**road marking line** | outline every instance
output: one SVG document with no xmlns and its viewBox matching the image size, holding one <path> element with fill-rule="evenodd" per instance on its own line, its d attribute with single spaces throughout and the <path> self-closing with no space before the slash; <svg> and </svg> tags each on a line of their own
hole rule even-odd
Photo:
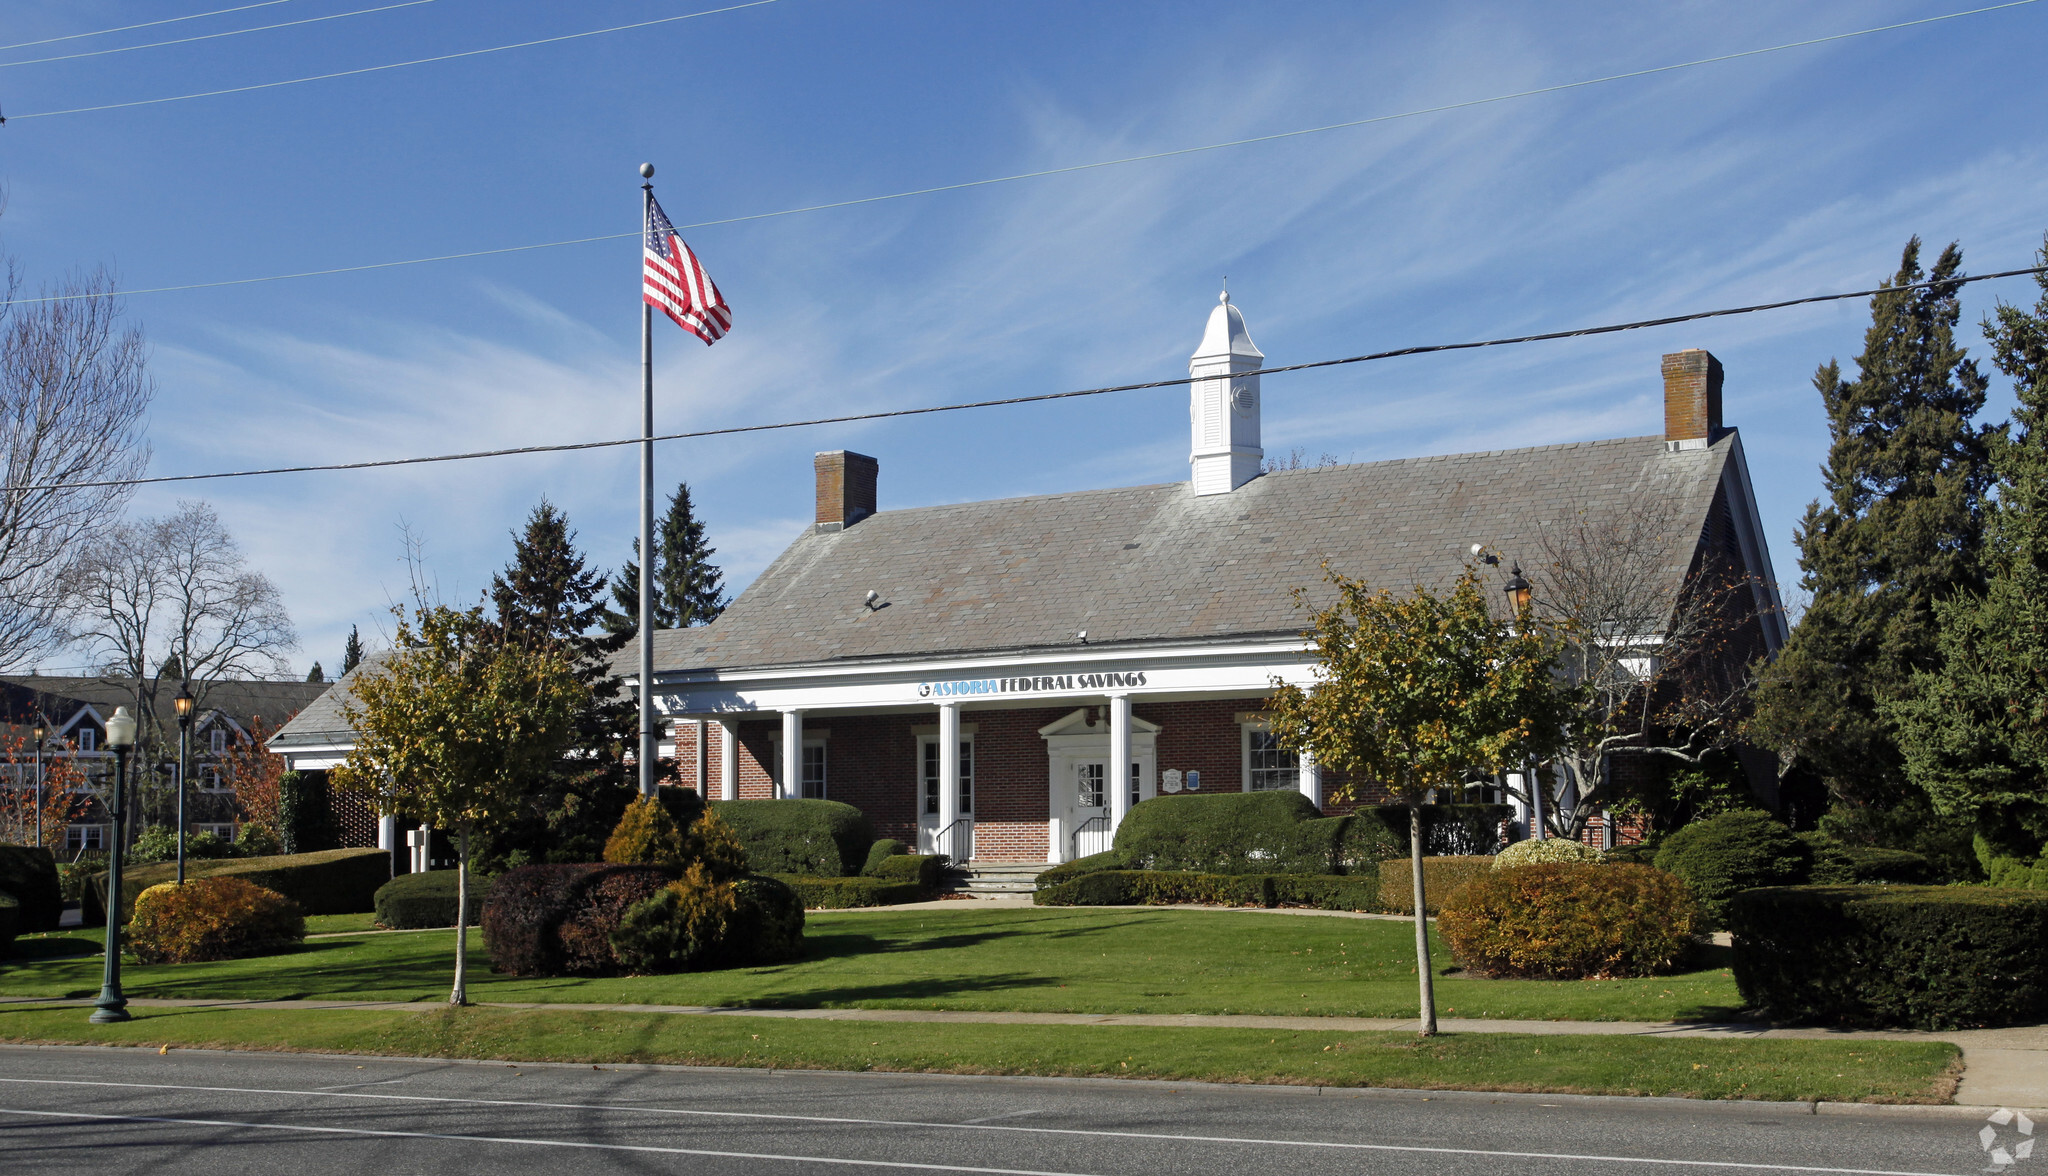
<svg viewBox="0 0 2048 1176">
<path fill-rule="evenodd" d="M 836 1125 L 1008 1132 L 1160 1141 L 1492 1157 L 1515 1159 L 1551 1159 L 1761 1171 L 1818 1173 L 1827 1176 L 1958 1176 L 1950 1173 L 1648 1157 L 1527 1152 L 1399 1145 L 1026 1126 L 991 1123 L 979 1124 L 866 1119 L 773 1113 L 451 1097 L 123 1082 L 0 1077 L 0 1083 L 181 1091 L 186 1092 L 256 1094 L 584 1111 L 612 1111 L 674 1116 L 798 1122 Z"/>
<path fill-rule="evenodd" d="M 1044 1113 L 1042 1109 L 1027 1109 L 971 1120 L 963 1121 L 958 1126 L 977 1126 Z"/>
<path fill-rule="evenodd" d="M 985 1176 L 1089 1176 L 1082 1173 L 981 1167 L 807 1155 L 793 1155 L 579 1141 L 285 1124 L 273 1124 L 188 1118 L 0 1108 L 0 1115 L 215 1127 L 317 1134 L 363 1136 L 574 1149 L 721 1158 L 732 1158 L 944 1172 L 976 1173 Z"/>
</svg>

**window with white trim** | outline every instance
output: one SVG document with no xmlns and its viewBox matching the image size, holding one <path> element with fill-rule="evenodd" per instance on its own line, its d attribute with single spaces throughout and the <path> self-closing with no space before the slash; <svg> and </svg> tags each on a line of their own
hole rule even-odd
<svg viewBox="0 0 2048 1176">
<path fill-rule="evenodd" d="M 206 823 L 196 825 L 194 829 L 195 833 L 209 833 L 225 841 L 234 841 L 236 833 L 236 826 L 231 823 Z"/>
<path fill-rule="evenodd" d="M 216 726 L 210 732 L 210 747 L 213 754 L 223 754 L 227 749 L 228 733 L 224 728 Z"/>
<path fill-rule="evenodd" d="M 807 799 L 825 799 L 827 783 L 826 776 L 826 744 L 820 743 L 805 743 L 801 748 L 801 766 L 800 770 L 801 796 Z"/>
<path fill-rule="evenodd" d="M 224 780 L 220 768 L 215 765 L 202 765 L 199 771 L 199 786 L 203 791 L 214 792 L 228 791 L 228 786 Z"/>
<path fill-rule="evenodd" d="M 920 738 L 920 756 L 925 814 L 936 815 L 939 811 L 940 787 L 940 759 L 941 743 L 935 735 Z M 974 742 L 971 736 L 960 739 L 959 764 L 959 815 L 966 816 L 973 814 Z"/>
<path fill-rule="evenodd" d="M 80 726 L 74 733 L 78 752 L 92 752 L 96 750 L 97 730 L 88 726 Z"/>
<path fill-rule="evenodd" d="M 1248 723 L 1243 726 L 1243 766 L 1246 791 L 1298 790 L 1300 782 L 1300 761 L 1298 753 L 1282 749 L 1274 733 L 1264 724 Z"/>
<path fill-rule="evenodd" d="M 82 850 L 105 850 L 106 844 L 107 825 L 69 825 L 66 830 L 66 850 L 74 854 Z"/>
</svg>

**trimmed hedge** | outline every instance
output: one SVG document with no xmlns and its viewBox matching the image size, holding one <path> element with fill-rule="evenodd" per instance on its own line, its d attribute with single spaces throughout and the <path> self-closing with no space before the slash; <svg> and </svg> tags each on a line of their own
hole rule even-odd
<svg viewBox="0 0 2048 1176">
<path fill-rule="evenodd" d="M 1493 858 L 1489 856 L 1468 855 L 1464 856 L 1428 857 L 1423 858 L 1426 914 L 1437 915 L 1447 897 L 1466 882 L 1493 875 Z M 1407 861 L 1394 860 L 1383 863 L 1379 879 L 1379 909 L 1392 913 L 1413 914 L 1412 869 Z"/>
<path fill-rule="evenodd" d="M 1445 897 L 1437 925 L 1459 962 L 1471 971 L 1492 978 L 1575 979 L 1649 976 L 1671 970 L 1691 948 L 1699 911 L 1685 884 L 1676 876 L 1649 866 L 1578 861 L 1528 864 L 1495 871 L 1472 880 Z"/>
<path fill-rule="evenodd" d="M 187 880 L 203 877 L 235 876 L 275 892 L 296 903 L 306 915 L 368 913 L 374 910 L 376 891 L 391 878 L 389 851 L 374 849 L 337 849 L 310 853 L 257 858 L 187 861 Z M 133 899 L 147 887 L 176 879 L 175 863 L 161 863 L 122 871 L 123 922 L 132 910 Z M 93 885 L 83 893 L 84 925 L 104 924 L 107 876 L 102 872 L 93 876 Z"/>
<path fill-rule="evenodd" d="M 736 908 L 729 920 L 725 944 L 712 957 L 713 964 L 731 966 L 781 963 L 799 958 L 803 951 L 804 906 L 793 889 L 777 879 L 761 875 L 749 875 L 733 880 Z"/>
<path fill-rule="evenodd" d="M 13 895 L 0 890 L 0 957 L 9 954 L 14 940 L 19 932 L 21 905 Z"/>
<path fill-rule="evenodd" d="M 936 892 L 942 884 L 946 857 L 942 855 L 922 855 L 900 854 L 886 858 L 877 866 L 864 872 L 864 876 L 887 882 L 900 883 L 915 883 L 925 895 Z"/>
<path fill-rule="evenodd" d="M 1603 857 L 1601 851 L 1566 838 L 1546 838 L 1518 841 L 1506 847 L 1493 857 L 1493 869 L 1500 870 L 1540 864 L 1583 863 L 1599 863 Z"/>
<path fill-rule="evenodd" d="M 1779 1019 L 1846 1025 L 1937 1030 L 2037 1023 L 2048 1019 L 2048 893 L 1974 887 L 1808 886 L 1758 889 L 1736 895 L 1727 907 L 1735 952 L 1734 975 L 1744 999 Z"/>
<path fill-rule="evenodd" d="M 64 897 L 54 855 L 46 848 L 0 844 L 0 891 L 13 896 L 19 905 L 16 915 L 18 933 L 27 934 L 56 930 L 61 919 Z"/>
<path fill-rule="evenodd" d="M 1377 911 L 1377 888 L 1372 877 L 1346 876 L 1212 874 L 1177 871 L 1104 870 L 1083 874 L 1041 889 L 1034 894 L 1034 904 L 1052 906 L 1102 906 L 1194 904 L 1257 907 L 1296 906 L 1330 910 Z"/>
<path fill-rule="evenodd" d="M 892 857 L 909 854 L 909 847 L 902 841 L 889 838 L 876 840 L 870 847 L 861 874 L 865 876 L 877 876 L 877 871 Z"/>
<path fill-rule="evenodd" d="M 1069 881 L 1087 874 L 1123 868 L 1120 856 L 1113 850 L 1082 857 L 1050 867 L 1036 876 L 1035 887 L 1041 890 Z"/>
<path fill-rule="evenodd" d="M 1719 928 L 1726 920 L 1729 901 L 1738 892 L 1752 888 L 1797 885 L 1807 881 L 1813 866 L 1814 848 L 1768 814 L 1754 809 L 1726 813 L 1687 825 L 1665 840 L 1655 857 L 1654 866 L 1678 875 L 1691 886 L 1706 918 L 1706 929 Z"/>
<path fill-rule="evenodd" d="M 1326 875 L 1364 871 L 1382 858 L 1402 852 L 1404 845 L 1372 812 L 1327 818 L 1304 796 L 1291 790 L 1242 793 L 1186 794 L 1153 798 L 1134 807 L 1116 832 L 1113 852 L 1123 868 L 1225 874 L 1281 874 Z"/>
<path fill-rule="evenodd" d="M 920 901 L 927 896 L 927 888 L 914 879 L 910 881 L 858 876 L 848 877 L 785 875 L 772 875 L 779 881 L 792 889 L 804 909 L 843 909 L 892 905 Z"/>
<path fill-rule="evenodd" d="M 711 802 L 711 809 L 736 833 L 745 849 L 749 866 L 758 873 L 816 876 L 852 876 L 860 873 L 875 838 L 870 820 L 858 808 L 836 801 L 808 799 L 752 799 Z"/>
<path fill-rule="evenodd" d="M 374 896 L 375 919 L 378 924 L 389 929 L 413 929 L 451 927 L 456 924 L 458 881 L 458 870 L 436 870 L 405 875 L 391 880 L 377 890 Z M 478 925 L 489 894 L 491 878 L 471 872 L 467 924 Z"/>
</svg>

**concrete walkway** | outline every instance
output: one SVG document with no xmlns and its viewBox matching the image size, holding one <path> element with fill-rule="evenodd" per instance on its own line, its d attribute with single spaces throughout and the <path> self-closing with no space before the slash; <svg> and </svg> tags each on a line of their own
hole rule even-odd
<svg viewBox="0 0 2048 1176">
<path fill-rule="evenodd" d="M 1760 1023 L 1729 1023 L 1511 1020 L 1510 1019 L 1440 1018 L 1439 1028 L 1446 1033 L 1507 1033 L 1566 1036 L 1588 1035 L 1816 1040 L 1928 1040 L 1954 1043 L 1963 1049 L 1965 1070 L 1956 1098 L 1957 1105 L 2041 1109 L 2048 1115 L 2048 1026 L 1941 1032 L 1774 1027 Z M 1355 1032 L 1413 1031 L 1415 1019 L 1387 1018 L 1179 1014 L 1078 1014 L 897 1009 L 771 1009 L 739 1007 L 588 1003 L 478 1002 L 476 1007 L 522 1010 L 550 1009 L 692 1016 L 727 1016 L 860 1022 L 1172 1027 Z M 319 1000 L 244 1001 L 140 998 L 129 1001 L 136 1008 L 435 1011 L 446 1007 L 445 1002 L 386 1002 Z M 90 999 L 0 998 L 0 1006 L 24 1004 L 90 1006 Z"/>
</svg>

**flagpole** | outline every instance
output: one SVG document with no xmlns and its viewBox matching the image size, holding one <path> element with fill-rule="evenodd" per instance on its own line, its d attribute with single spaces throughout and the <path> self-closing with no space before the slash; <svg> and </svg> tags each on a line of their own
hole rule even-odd
<svg viewBox="0 0 2048 1176">
<path fill-rule="evenodd" d="M 638 643 L 639 717 L 638 769 L 640 794 L 649 798 L 656 794 L 657 727 L 652 697 L 653 675 L 653 580 L 656 555 L 653 540 L 653 438 L 654 434 L 651 306 L 643 297 L 641 307 L 642 431 L 640 473 Z M 651 223 L 653 165 L 644 163 L 639 169 L 643 180 L 643 250 L 647 225 Z"/>
</svg>

